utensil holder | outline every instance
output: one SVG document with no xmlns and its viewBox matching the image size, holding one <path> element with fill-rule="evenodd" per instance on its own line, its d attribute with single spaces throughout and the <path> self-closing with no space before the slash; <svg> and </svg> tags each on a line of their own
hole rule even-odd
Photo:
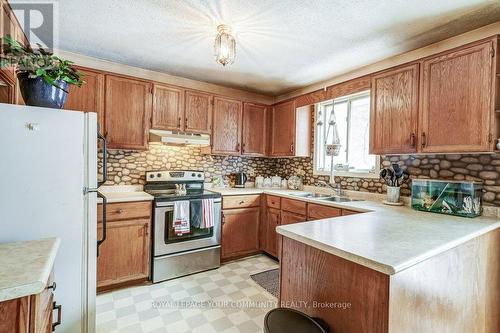
<svg viewBox="0 0 500 333">
<path fill-rule="evenodd" d="M 387 186 L 387 202 L 392 203 L 399 203 L 400 199 L 400 187 L 392 186 Z"/>
</svg>

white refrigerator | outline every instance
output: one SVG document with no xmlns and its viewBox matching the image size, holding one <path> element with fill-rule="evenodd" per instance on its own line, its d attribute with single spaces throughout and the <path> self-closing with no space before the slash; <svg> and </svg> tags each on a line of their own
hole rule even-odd
<svg viewBox="0 0 500 333">
<path fill-rule="evenodd" d="M 54 298 L 62 307 L 62 324 L 56 328 L 56 333 L 95 333 L 96 262 L 97 242 L 96 222 L 97 186 L 97 114 L 4 104 L 0 104 L 0 140 L 2 148 L 0 158 L 0 243 L 54 237 L 59 237 L 62 241 L 55 261 L 54 272 L 57 285 Z"/>
</svg>

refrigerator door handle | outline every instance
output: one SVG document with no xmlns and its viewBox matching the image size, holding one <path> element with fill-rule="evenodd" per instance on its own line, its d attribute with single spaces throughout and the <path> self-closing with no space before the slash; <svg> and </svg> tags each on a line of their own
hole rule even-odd
<svg viewBox="0 0 500 333">
<path fill-rule="evenodd" d="M 102 181 L 99 181 L 97 182 L 98 186 L 99 187 L 104 184 L 107 180 L 107 141 L 105 137 L 99 133 L 98 134 L 98 140 L 101 140 L 103 143 L 103 160 L 102 158 L 103 170 Z"/>
<path fill-rule="evenodd" d="M 97 196 L 102 199 L 102 238 L 97 240 L 97 256 L 99 256 L 99 248 L 102 243 L 106 240 L 106 231 L 107 227 L 106 222 L 106 212 L 107 200 L 105 196 L 99 192 L 97 190 Z"/>
</svg>

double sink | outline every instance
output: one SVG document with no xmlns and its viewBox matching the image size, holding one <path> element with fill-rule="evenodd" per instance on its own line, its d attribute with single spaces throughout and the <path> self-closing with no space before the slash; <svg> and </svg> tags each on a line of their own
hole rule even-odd
<svg viewBox="0 0 500 333">
<path fill-rule="evenodd" d="M 334 195 L 325 194 L 317 193 L 311 193 L 308 192 L 304 193 L 289 193 L 292 195 L 299 197 L 306 198 L 310 198 L 327 201 L 332 202 L 345 202 L 362 201 L 362 200 L 345 197 Z"/>
</svg>

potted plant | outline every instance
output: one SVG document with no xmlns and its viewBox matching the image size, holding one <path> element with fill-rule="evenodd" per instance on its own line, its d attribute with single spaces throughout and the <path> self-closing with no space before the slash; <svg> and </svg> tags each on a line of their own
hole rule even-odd
<svg viewBox="0 0 500 333">
<path fill-rule="evenodd" d="M 26 104 L 32 106 L 48 107 L 62 109 L 68 94 L 68 86 L 72 84 L 79 87 L 84 83 L 82 80 L 83 74 L 72 67 L 73 62 L 62 59 L 45 50 L 38 44 L 38 49 L 34 49 L 29 46 L 25 46 L 13 39 L 9 34 L 2 38 L 2 50 L 0 58 L 2 68 L 8 66 L 15 66 L 19 81 L 21 93 Z"/>
</svg>

